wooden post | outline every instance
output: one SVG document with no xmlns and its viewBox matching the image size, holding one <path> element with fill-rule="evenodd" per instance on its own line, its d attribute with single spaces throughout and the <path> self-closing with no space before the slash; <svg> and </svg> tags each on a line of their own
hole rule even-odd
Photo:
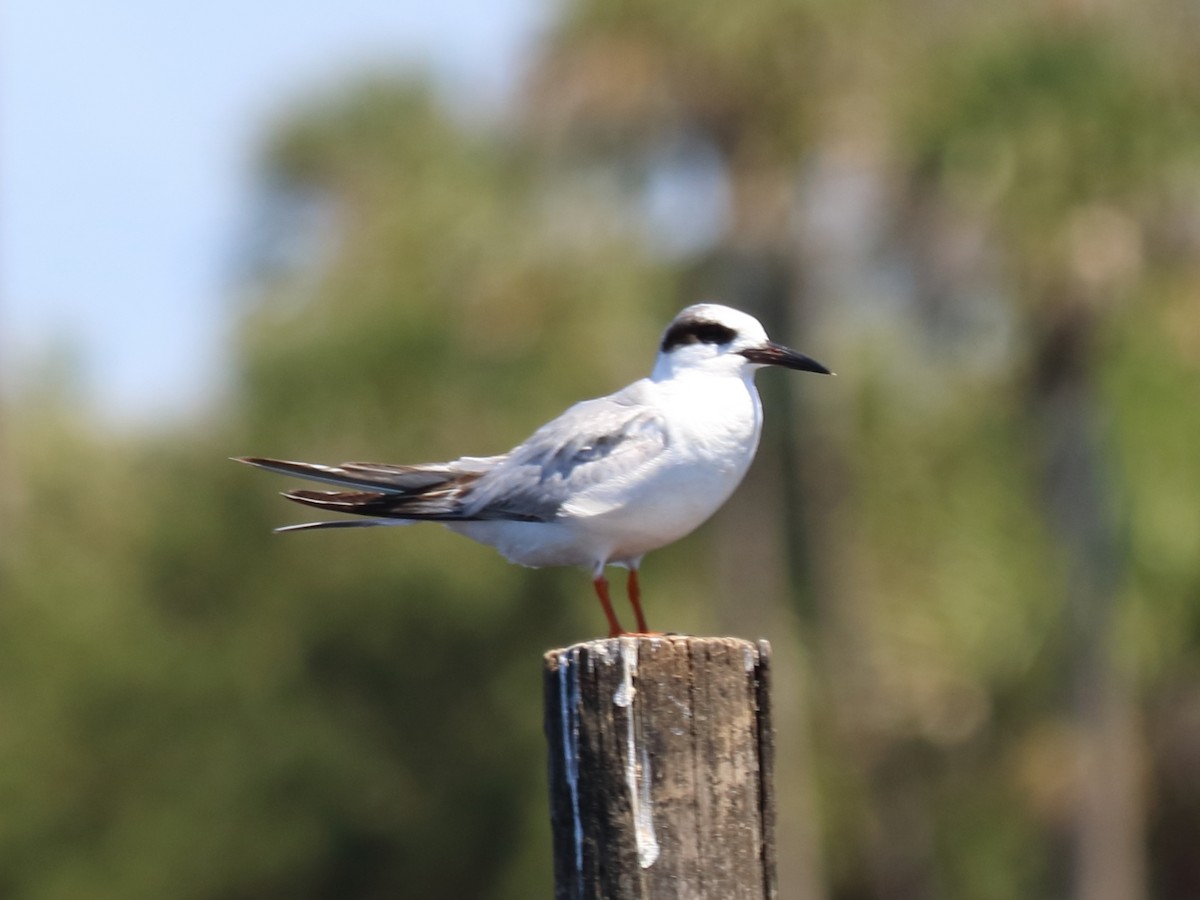
<svg viewBox="0 0 1200 900">
<path fill-rule="evenodd" d="M 545 658 L 545 730 L 548 741 L 556 900 L 668 900 L 672 898 L 719 898 L 723 900 L 772 900 L 776 897 L 774 832 L 773 743 L 769 704 L 769 645 L 730 638 L 630 637 L 586 642 L 548 653 Z"/>
</svg>

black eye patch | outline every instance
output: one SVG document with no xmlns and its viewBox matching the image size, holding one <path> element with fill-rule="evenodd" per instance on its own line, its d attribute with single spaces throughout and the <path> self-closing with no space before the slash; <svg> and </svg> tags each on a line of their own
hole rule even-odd
<svg viewBox="0 0 1200 900">
<path fill-rule="evenodd" d="M 664 336 L 661 346 L 661 351 L 666 353 L 681 345 L 700 343 L 717 344 L 725 344 L 733 340 L 737 335 L 735 330 L 719 323 L 697 319 L 689 319 L 673 323 Z"/>
</svg>

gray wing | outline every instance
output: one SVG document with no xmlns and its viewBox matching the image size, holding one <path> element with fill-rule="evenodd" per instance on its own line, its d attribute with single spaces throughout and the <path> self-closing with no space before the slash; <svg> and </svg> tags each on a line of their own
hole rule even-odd
<svg viewBox="0 0 1200 900">
<path fill-rule="evenodd" d="M 554 519 L 566 502 L 614 481 L 625 481 L 658 458 L 670 442 L 662 415 L 638 402 L 634 385 L 619 394 L 578 403 L 544 426 L 466 488 L 462 495 L 464 518 Z"/>
<path fill-rule="evenodd" d="M 641 386 L 638 382 L 616 395 L 577 403 L 506 455 L 482 458 L 465 457 L 452 462 L 410 466 L 350 462 L 332 466 L 257 457 L 239 457 L 237 461 L 275 472 L 352 489 L 333 491 L 291 490 L 283 495 L 298 503 L 328 511 L 353 514 L 365 518 L 289 526 L 285 530 L 356 527 L 422 520 L 447 522 L 489 520 L 550 521 L 558 515 L 564 504 L 603 486 L 625 481 L 657 458 L 669 444 L 663 417 L 639 401 Z"/>
</svg>

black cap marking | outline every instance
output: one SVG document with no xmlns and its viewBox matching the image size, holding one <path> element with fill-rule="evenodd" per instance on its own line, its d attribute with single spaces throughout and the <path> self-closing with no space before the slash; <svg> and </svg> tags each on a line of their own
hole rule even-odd
<svg viewBox="0 0 1200 900">
<path fill-rule="evenodd" d="M 672 323 L 662 339 L 661 352 L 668 353 L 678 346 L 697 343 L 720 344 L 729 343 L 737 337 L 737 331 L 727 326 L 710 320 L 689 318 Z"/>
</svg>

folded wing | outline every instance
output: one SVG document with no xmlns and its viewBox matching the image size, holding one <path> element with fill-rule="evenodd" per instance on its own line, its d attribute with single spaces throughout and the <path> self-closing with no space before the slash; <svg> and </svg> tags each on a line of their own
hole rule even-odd
<svg viewBox="0 0 1200 900">
<path fill-rule="evenodd" d="M 657 458 L 668 445 L 668 437 L 661 417 L 623 393 L 576 404 L 506 455 L 485 458 L 465 457 L 451 462 L 410 466 L 369 463 L 315 464 L 259 457 L 238 457 L 237 461 L 278 473 L 339 486 L 350 490 L 321 491 L 301 489 L 284 492 L 286 499 L 327 511 L 355 514 L 363 519 L 307 523 L 279 529 L 287 530 L 403 524 L 415 521 L 476 521 L 497 520 L 539 522 L 553 521 L 566 505 L 615 481 L 624 481 Z"/>
</svg>

